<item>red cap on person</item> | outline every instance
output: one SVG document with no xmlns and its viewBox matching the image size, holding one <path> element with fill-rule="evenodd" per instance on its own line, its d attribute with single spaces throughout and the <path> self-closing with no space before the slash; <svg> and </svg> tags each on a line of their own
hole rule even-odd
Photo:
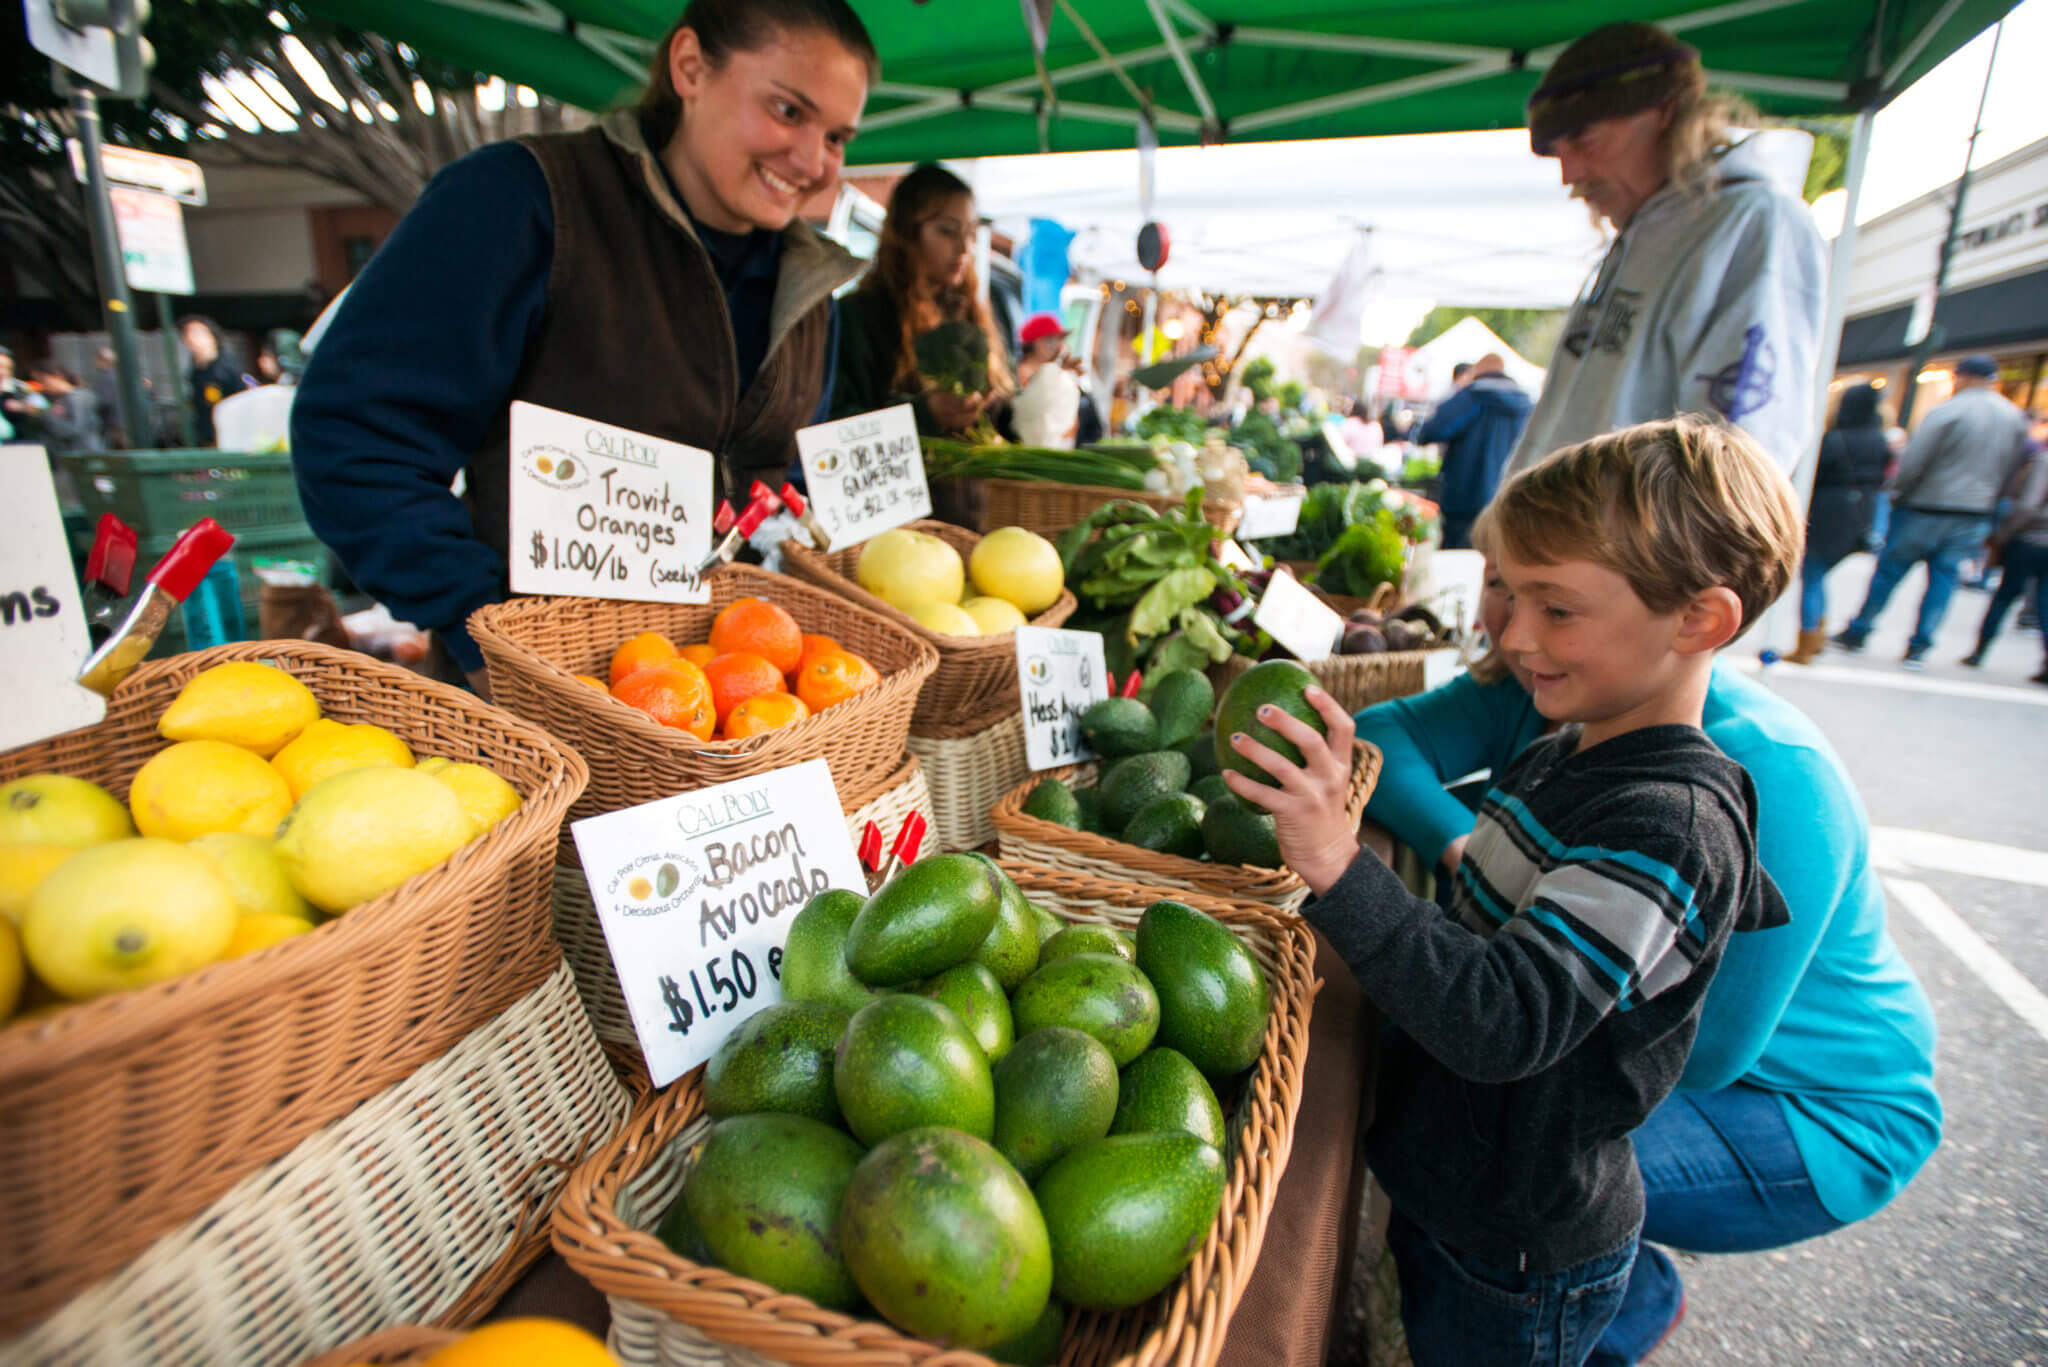
<svg viewBox="0 0 2048 1367">
<path fill-rule="evenodd" d="M 1028 346 L 1043 338 L 1067 335 L 1067 330 L 1056 315 L 1048 312 L 1034 314 L 1025 322 L 1020 333 L 1021 342 Z"/>
</svg>

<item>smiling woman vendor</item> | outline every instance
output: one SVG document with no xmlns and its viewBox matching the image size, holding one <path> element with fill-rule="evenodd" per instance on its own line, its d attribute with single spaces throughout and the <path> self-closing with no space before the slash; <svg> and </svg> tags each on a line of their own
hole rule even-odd
<svg viewBox="0 0 2048 1367">
<path fill-rule="evenodd" d="M 402 618 L 434 631 L 443 672 L 483 690 L 482 658 L 462 627 L 472 610 L 507 597 L 509 405 L 518 399 L 714 451 L 723 496 L 738 500 L 754 477 L 778 481 L 794 455 L 794 431 L 823 416 L 835 353 L 833 291 L 859 274 L 861 263 L 796 217 L 801 204 L 835 180 L 878 66 L 871 39 L 845 0 L 693 0 L 659 50 L 642 100 L 585 131 L 491 144 L 441 170 L 351 288 L 299 386 L 292 412 L 292 454 L 308 521 L 358 585 Z M 464 499 L 449 487 L 466 470 Z"/>
</svg>

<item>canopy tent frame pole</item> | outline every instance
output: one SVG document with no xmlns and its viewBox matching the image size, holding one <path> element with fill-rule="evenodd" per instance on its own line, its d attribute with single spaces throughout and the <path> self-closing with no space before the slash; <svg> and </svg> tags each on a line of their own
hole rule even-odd
<svg viewBox="0 0 2048 1367">
<path fill-rule="evenodd" d="M 1879 87 L 1886 92 L 1896 93 L 1895 88 L 1906 72 L 1962 5 L 1965 0 L 1949 0 L 1907 45 L 1884 73 Z"/>
<path fill-rule="evenodd" d="M 1147 0 L 1148 8 L 1167 45 L 1189 91 L 1193 96 L 1205 120 L 1212 125 L 1220 124 L 1217 109 L 1206 86 L 1195 69 L 1171 17 L 1166 13 L 1161 0 Z"/>
</svg>

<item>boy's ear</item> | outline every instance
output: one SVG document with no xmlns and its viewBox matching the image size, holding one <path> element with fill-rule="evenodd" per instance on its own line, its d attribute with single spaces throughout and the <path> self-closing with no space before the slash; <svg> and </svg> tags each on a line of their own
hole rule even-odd
<svg viewBox="0 0 2048 1367">
<path fill-rule="evenodd" d="M 1725 586 L 1716 586 L 1700 592 L 1682 611 L 1679 630 L 1672 645 L 1681 654 L 1709 653 L 1720 648 L 1736 638 L 1745 624 L 1742 604 L 1738 595 Z"/>
</svg>

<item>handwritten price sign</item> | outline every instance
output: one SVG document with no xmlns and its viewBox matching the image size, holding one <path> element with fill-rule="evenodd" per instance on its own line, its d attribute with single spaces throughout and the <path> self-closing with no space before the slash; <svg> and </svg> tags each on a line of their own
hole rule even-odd
<svg viewBox="0 0 2048 1367">
<path fill-rule="evenodd" d="M 1024 627 L 1015 630 L 1020 689 L 1025 719 L 1027 762 L 1033 771 L 1077 762 L 1094 757 L 1081 738 L 1080 715 L 1088 706 L 1109 696 L 1102 636 L 1096 632 Z"/>
<path fill-rule="evenodd" d="M 917 435 L 914 411 L 908 404 L 798 430 L 796 438 L 813 506 L 837 548 L 856 544 L 887 530 L 931 515 L 932 505 Z"/>
<path fill-rule="evenodd" d="M 571 827 L 586 880 L 655 1087 L 664 1086 L 706 1059 L 742 1021 L 781 998 L 780 971 L 789 924 L 811 897 L 829 888 L 866 888 L 827 763 L 816 760 L 575 822 Z"/>
<path fill-rule="evenodd" d="M 510 579 L 514 592 L 669 602 L 709 602 L 709 592 L 695 571 L 710 549 L 714 461 L 709 452 L 523 402 L 511 405 Z"/>
<path fill-rule="evenodd" d="M 0 751 L 97 723 L 105 716 L 105 698 L 77 683 L 74 677 L 92 649 L 48 462 L 41 446 L 0 446 L 0 505 L 7 509 L 7 534 L 0 538 L 0 696 L 8 702 L 0 712 Z"/>
</svg>

